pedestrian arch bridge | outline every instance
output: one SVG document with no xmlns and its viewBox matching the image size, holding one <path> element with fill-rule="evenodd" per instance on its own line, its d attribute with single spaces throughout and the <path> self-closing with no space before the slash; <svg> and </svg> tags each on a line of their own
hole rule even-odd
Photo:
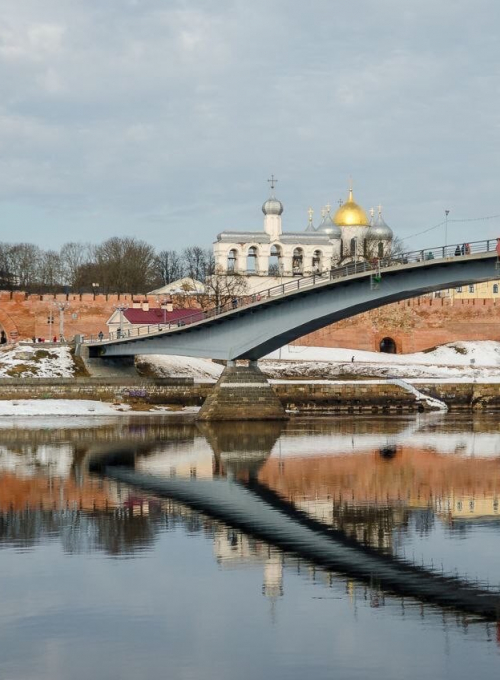
<svg viewBox="0 0 500 680">
<path fill-rule="evenodd" d="M 353 263 L 320 275 L 299 278 L 221 307 L 205 311 L 200 310 L 176 323 L 134 328 L 124 334 L 114 333 L 101 341 L 92 337 L 84 341 L 90 357 L 116 357 L 143 354 L 165 354 L 228 360 L 246 359 L 256 360 L 294 340 L 330 324 L 388 304 L 444 289 L 484 282 L 500 278 L 498 245 L 500 240 L 492 239 L 468 244 L 466 248 L 454 245 L 410 252 L 386 260 Z"/>
</svg>

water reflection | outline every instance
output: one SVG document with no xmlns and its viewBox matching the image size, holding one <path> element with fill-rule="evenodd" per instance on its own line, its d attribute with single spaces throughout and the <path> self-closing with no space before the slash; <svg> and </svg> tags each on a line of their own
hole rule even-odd
<svg viewBox="0 0 500 680">
<path fill-rule="evenodd" d="M 202 426 L 162 419 L 110 420 L 94 428 L 55 421 L 56 427 L 30 428 L 0 429 L 0 548 L 26 551 L 57 544 L 67 556 L 105 555 L 110 557 L 155 559 L 165 534 L 210 542 L 214 561 L 227 573 L 258 570 L 259 588 L 271 606 L 272 621 L 276 621 L 276 607 L 286 600 L 296 576 L 321 586 L 314 598 L 346 600 L 354 612 L 365 606 L 372 610 L 389 610 L 391 614 L 437 616 L 424 605 L 391 596 L 376 582 L 367 582 L 318 567 L 326 562 L 280 550 L 288 544 L 277 539 L 274 547 L 270 534 L 247 531 L 243 522 L 219 521 L 214 517 L 170 499 L 88 471 L 96 461 L 124 461 L 139 474 L 149 474 L 168 480 L 235 483 L 289 517 L 299 518 L 301 524 L 371 549 L 389 557 L 399 558 L 433 573 L 458 576 L 478 590 L 498 584 L 500 569 L 500 527 L 498 523 L 500 483 L 499 425 L 494 418 L 430 416 L 411 418 L 293 421 L 289 423 L 209 424 Z M 456 618 L 442 610 L 446 625 L 466 626 L 469 619 L 461 614 Z M 495 638 L 495 630 L 487 627 L 486 637 Z"/>
</svg>

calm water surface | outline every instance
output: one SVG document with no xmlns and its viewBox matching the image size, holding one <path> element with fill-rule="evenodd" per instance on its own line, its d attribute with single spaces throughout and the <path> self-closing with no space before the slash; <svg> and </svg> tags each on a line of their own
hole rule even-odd
<svg viewBox="0 0 500 680">
<path fill-rule="evenodd" d="M 500 589 L 500 428 L 497 418 L 431 415 L 414 418 L 367 418 L 296 420 L 287 424 L 269 423 L 203 425 L 164 418 L 137 417 L 3 421 L 0 425 L 0 680 L 118 679 L 160 677 L 185 679 L 282 678 L 398 679 L 499 677 L 500 671 L 500 627 L 458 608 L 445 608 L 406 593 L 403 597 L 372 579 L 362 580 L 354 572 L 325 570 L 307 549 L 282 551 L 266 523 L 275 510 L 318 535 L 318 541 L 329 541 L 330 529 L 354 546 L 369 546 L 392 562 L 396 557 L 438 576 L 449 574 L 484 590 Z M 179 501 L 110 477 L 124 463 L 134 480 L 145 472 L 171 485 L 189 482 L 202 496 Z M 246 504 L 233 522 L 229 507 L 241 497 Z M 242 529 L 252 512 L 255 530 Z"/>
</svg>

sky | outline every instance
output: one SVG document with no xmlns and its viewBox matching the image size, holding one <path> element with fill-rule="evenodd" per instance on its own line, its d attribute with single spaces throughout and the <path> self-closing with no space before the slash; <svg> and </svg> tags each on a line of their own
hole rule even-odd
<svg viewBox="0 0 500 680">
<path fill-rule="evenodd" d="M 421 234 L 444 221 L 444 211 L 449 209 L 448 243 L 471 241 L 500 235 L 500 218 L 476 219 L 500 214 L 500 43 L 498 39 L 500 5 L 493 0 L 311 0 L 307 2 L 277 0 L 0 0 L 0 241 L 30 241 L 46 248 L 57 248 L 66 241 L 99 242 L 111 236 L 137 236 L 160 249 L 210 245 L 222 229 L 262 230 L 261 206 L 270 191 L 266 180 L 273 174 L 279 179 L 275 193 L 284 204 L 283 229 L 293 232 L 305 229 L 311 205 L 317 227 L 322 206 L 345 198 L 352 177 L 355 199 L 367 210 L 382 203 L 385 220 L 410 249 L 443 245 L 444 225 Z"/>
</svg>

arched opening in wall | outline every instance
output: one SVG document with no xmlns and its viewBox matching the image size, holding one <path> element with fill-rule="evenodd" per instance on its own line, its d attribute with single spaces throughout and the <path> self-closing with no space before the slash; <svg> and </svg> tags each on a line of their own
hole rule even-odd
<svg viewBox="0 0 500 680">
<path fill-rule="evenodd" d="M 320 273 L 322 268 L 322 253 L 320 250 L 316 250 L 313 255 L 312 262 L 312 269 L 313 273 Z"/>
<path fill-rule="evenodd" d="M 269 264 L 268 271 L 269 275 L 277 277 L 282 275 L 282 252 L 280 246 L 276 245 L 273 245 L 270 252 Z"/>
<path fill-rule="evenodd" d="M 389 337 L 384 337 L 380 342 L 380 352 L 384 353 L 395 354 L 397 353 L 396 343 L 393 339 Z"/>
<path fill-rule="evenodd" d="M 237 270 L 237 256 L 238 254 L 236 249 L 231 249 L 228 254 L 227 259 L 227 273 L 235 273 Z"/>
<path fill-rule="evenodd" d="M 377 255 L 379 259 L 382 259 L 384 255 L 384 246 L 383 242 L 379 242 L 377 248 Z"/>
<path fill-rule="evenodd" d="M 357 257 L 359 253 L 358 252 L 358 239 L 355 237 L 351 239 L 350 244 L 350 256 L 353 257 Z"/>
<path fill-rule="evenodd" d="M 7 333 L 6 332 L 3 326 L 0 323 L 0 345 L 5 345 L 8 341 Z M 14 339 L 17 339 L 17 335 L 16 333 L 16 338 L 12 338 Z"/>
<path fill-rule="evenodd" d="M 303 275 L 303 251 L 300 247 L 293 250 L 292 265 L 292 269 L 293 275 Z"/>
<path fill-rule="evenodd" d="M 257 269 L 257 262 L 258 252 L 256 247 L 254 246 L 249 248 L 247 256 L 247 273 L 256 273 Z"/>
</svg>

